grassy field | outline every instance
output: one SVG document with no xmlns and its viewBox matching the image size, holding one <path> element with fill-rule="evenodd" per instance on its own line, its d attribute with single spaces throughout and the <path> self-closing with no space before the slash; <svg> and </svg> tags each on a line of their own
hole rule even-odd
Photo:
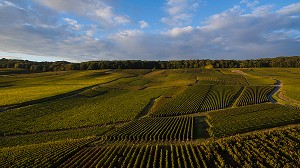
<svg viewBox="0 0 300 168">
<path fill-rule="evenodd" d="M 132 69 L 72 71 L 32 73 L 28 71 L 11 69 L 0 70 L 0 124 L 0 167 L 133 167 L 285 167 L 298 167 L 300 158 L 299 147 L 300 109 L 291 102 L 300 100 L 300 86 L 300 69 L 260 68 L 262 69 L 184 69 L 158 70 Z M 277 101 L 275 90 L 278 86 L 286 99 L 276 103 L 271 100 L 272 95 Z M 283 87 L 275 85 L 276 80 L 281 80 Z"/>
<path fill-rule="evenodd" d="M 10 105 L 24 102 L 32 100 L 36 100 L 47 97 L 61 94 L 69 92 L 93 85 L 104 83 L 120 78 L 130 74 L 112 73 L 104 73 L 108 70 L 98 70 L 94 71 L 55 72 L 34 73 L 26 74 L 14 74 L 10 75 L 8 74 L 4 75 L 0 75 L 0 87 L 1 89 L 0 96 L 4 98 L 0 100 L 0 106 Z"/>
</svg>

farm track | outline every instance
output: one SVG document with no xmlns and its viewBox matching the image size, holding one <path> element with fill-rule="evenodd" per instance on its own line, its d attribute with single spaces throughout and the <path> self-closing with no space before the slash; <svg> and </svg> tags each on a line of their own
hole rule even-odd
<svg viewBox="0 0 300 168">
<path fill-rule="evenodd" d="M 282 87 L 282 82 L 279 80 L 275 79 L 273 80 L 276 80 L 276 84 L 274 85 L 275 89 L 269 93 L 267 97 L 270 102 L 274 104 L 278 102 L 273 98 L 273 95 L 277 93 Z M 240 70 L 232 70 L 232 72 L 239 74 L 243 76 L 247 82 L 248 85 L 250 86 L 250 85 L 245 77 L 246 76 L 251 76 L 253 75 L 244 72 Z M 240 92 L 241 91 L 237 92 L 240 93 L 237 99 L 235 100 L 238 100 L 244 89 Z M 235 103 L 233 103 L 232 106 L 235 106 Z M 286 99 L 283 101 L 287 101 Z M 279 95 L 278 97 L 280 98 Z"/>
<path fill-rule="evenodd" d="M 275 93 L 277 97 L 281 100 L 287 103 L 288 104 L 300 107 L 300 102 L 292 99 L 288 97 L 285 96 L 283 91 L 282 90 L 283 84 L 280 80 L 276 79 L 272 79 L 275 80 L 276 80 L 275 88 L 268 96 L 268 100 L 273 103 L 275 104 L 276 103 L 280 103 L 276 101 L 273 97 L 273 96 Z M 251 76 L 253 75 L 244 72 L 240 70 L 232 70 L 232 72 L 236 73 L 241 75 L 246 79 L 244 76 L 244 75 L 247 76 Z M 248 84 L 249 85 L 248 81 L 246 80 Z"/>
<path fill-rule="evenodd" d="M 232 72 L 239 74 L 245 76 L 243 75 L 249 76 L 253 76 L 240 70 L 232 70 Z"/>
<path fill-rule="evenodd" d="M 273 103 L 279 103 L 283 105 L 289 105 L 295 107 L 295 105 L 298 109 L 300 106 L 300 102 L 285 96 L 284 93 L 283 89 L 282 91 L 283 85 L 283 84 L 280 80 L 276 79 L 273 80 L 276 80 L 276 84 L 273 86 L 277 87 L 268 95 L 268 99 Z M 274 93 L 276 97 L 282 101 L 286 103 L 278 102 L 273 98 Z"/>
<path fill-rule="evenodd" d="M 270 94 L 268 96 L 268 100 L 274 104 L 278 102 L 273 98 L 273 95 L 277 93 L 282 87 L 281 81 L 280 80 L 276 80 L 276 84 L 274 85 L 275 87 L 271 93 L 270 91 Z"/>
<path fill-rule="evenodd" d="M 148 103 L 141 111 L 135 118 L 135 120 L 138 120 L 147 116 L 150 111 L 150 110 L 153 106 L 154 105 L 156 100 L 162 96 L 158 96 L 160 97 L 150 99 L 150 101 Z"/>
<path fill-rule="evenodd" d="M 240 89 L 233 98 L 231 102 L 229 103 L 228 107 L 234 107 L 236 103 L 241 96 L 243 92 L 245 89 L 244 85 L 243 87 L 242 85 Z"/>
</svg>

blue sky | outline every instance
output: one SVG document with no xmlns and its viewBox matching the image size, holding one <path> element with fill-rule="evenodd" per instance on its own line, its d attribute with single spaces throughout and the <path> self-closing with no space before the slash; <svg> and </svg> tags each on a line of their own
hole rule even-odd
<svg viewBox="0 0 300 168">
<path fill-rule="evenodd" d="M 253 59 L 265 57 L 274 57 L 284 55 L 300 55 L 300 2 L 295 0 L 168 0 L 143 1 L 139 0 L 28 0 L 24 1 L 16 0 L 0 0 L 0 57 L 41 61 L 67 60 L 76 62 L 94 60 L 123 60 L 127 59 L 134 60 L 163 60 L 186 59 Z"/>
</svg>

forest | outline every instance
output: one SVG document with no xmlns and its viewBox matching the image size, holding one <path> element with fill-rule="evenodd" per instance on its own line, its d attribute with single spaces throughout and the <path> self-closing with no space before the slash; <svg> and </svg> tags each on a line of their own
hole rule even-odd
<svg viewBox="0 0 300 168">
<path fill-rule="evenodd" d="M 202 60 L 181 60 L 159 61 L 133 60 L 117 60 L 109 61 L 105 60 L 97 61 L 92 61 L 77 63 L 73 63 L 65 61 L 47 62 L 37 62 L 25 60 L 7 59 L 4 58 L 0 59 L 0 68 L 11 68 L 22 69 L 39 72 L 56 71 L 84 70 L 112 69 L 171 69 L 194 68 L 245 68 L 260 68 L 264 67 L 291 68 L 296 68 L 300 67 L 300 56 L 289 56 L 285 57 L 281 56 L 282 57 L 270 58 L 266 58 L 247 60 L 208 60 L 210 59 Z"/>
</svg>

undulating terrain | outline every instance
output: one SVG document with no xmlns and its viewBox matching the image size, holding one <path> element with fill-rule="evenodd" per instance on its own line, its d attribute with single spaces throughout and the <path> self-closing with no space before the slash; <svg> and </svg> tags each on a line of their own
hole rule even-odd
<svg viewBox="0 0 300 168">
<path fill-rule="evenodd" d="M 0 167 L 154 167 L 286 167 L 300 167 L 300 68 L 209 69 L 195 68 L 193 69 L 172 69 L 168 70 L 142 69 L 116 69 L 73 71 L 63 71 L 35 73 L 19 69 L 0 69 Z"/>
</svg>

